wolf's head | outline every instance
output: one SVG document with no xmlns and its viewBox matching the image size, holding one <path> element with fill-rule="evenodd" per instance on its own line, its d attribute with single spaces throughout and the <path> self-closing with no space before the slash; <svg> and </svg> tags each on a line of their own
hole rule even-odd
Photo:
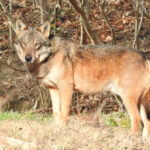
<svg viewBox="0 0 150 150">
<path fill-rule="evenodd" d="M 50 26 L 49 22 L 46 22 L 39 27 L 35 28 L 27 27 L 21 20 L 17 20 L 16 23 L 16 41 L 15 45 L 16 51 L 22 62 L 30 64 L 35 62 L 39 63 L 45 60 L 50 54 L 50 46 L 48 42 L 48 39 L 50 31 Z"/>
</svg>

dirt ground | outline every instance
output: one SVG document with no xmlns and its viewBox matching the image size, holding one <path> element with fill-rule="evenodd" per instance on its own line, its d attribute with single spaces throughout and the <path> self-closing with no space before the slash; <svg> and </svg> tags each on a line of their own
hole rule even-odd
<svg viewBox="0 0 150 150">
<path fill-rule="evenodd" d="M 49 122 L 41 123 L 38 121 L 30 121 L 24 120 L 12 121 L 14 120 L 8 121 L 1 121 L 0 126 L 0 150 L 20 150 L 24 149 L 31 150 L 29 149 L 36 150 L 146 150 L 150 149 L 150 142 L 143 142 L 140 130 L 136 135 L 131 134 L 129 128 L 116 127 L 106 126 L 101 119 L 99 126 L 95 126 L 93 122 L 83 119 L 72 116 L 69 121 L 68 127 L 61 127 L 55 126 L 52 118 Z M 16 146 L 15 143 L 19 143 Z"/>
</svg>

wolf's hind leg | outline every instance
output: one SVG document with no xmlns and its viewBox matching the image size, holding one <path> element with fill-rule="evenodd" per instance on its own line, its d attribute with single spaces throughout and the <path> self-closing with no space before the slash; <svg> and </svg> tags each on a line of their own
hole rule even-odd
<svg viewBox="0 0 150 150">
<path fill-rule="evenodd" d="M 129 116 L 131 120 L 131 131 L 132 133 L 136 133 L 139 129 L 139 127 L 141 122 L 141 118 L 140 113 L 138 109 L 138 98 L 133 94 L 125 98 L 124 99 L 124 103 L 129 114 Z"/>
</svg>

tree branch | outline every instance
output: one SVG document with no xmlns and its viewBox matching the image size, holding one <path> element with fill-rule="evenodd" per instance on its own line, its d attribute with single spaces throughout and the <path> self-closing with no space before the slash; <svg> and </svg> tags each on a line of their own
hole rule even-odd
<svg viewBox="0 0 150 150">
<path fill-rule="evenodd" d="M 14 31 L 15 31 L 15 24 L 12 17 L 9 12 L 3 0 L 0 0 L 0 4 L 2 7 L 2 8 L 4 11 L 9 20 L 9 21 L 11 24 Z"/>
<path fill-rule="evenodd" d="M 76 4 L 78 3 L 74 0 L 69 0 L 69 1 L 76 11 L 81 15 L 81 19 L 83 23 L 85 29 L 87 33 L 90 38 L 93 45 L 97 44 L 98 43 L 94 35 L 90 25 L 88 21 L 88 19 L 85 12 L 84 13 L 84 9 L 83 9 Z"/>
<path fill-rule="evenodd" d="M 115 32 L 107 17 L 104 11 L 104 2 L 102 7 L 101 3 L 99 6 L 99 9 L 103 16 L 106 22 L 106 23 L 110 29 L 111 31 L 112 40 L 112 44 L 116 44 L 115 36 Z"/>
<path fill-rule="evenodd" d="M 135 48 L 139 48 L 138 39 L 138 38 L 142 24 L 145 12 L 145 2 L 147 1 L 143 0 L 141 1 L 137 0 L 136 3 L 136 9 L 135 24 L 135 37 L 133 42 L 133 46 L 131 47 Z M 141 17 L 139 22 L 139 15 L 141 12 Z"/>
</svg>

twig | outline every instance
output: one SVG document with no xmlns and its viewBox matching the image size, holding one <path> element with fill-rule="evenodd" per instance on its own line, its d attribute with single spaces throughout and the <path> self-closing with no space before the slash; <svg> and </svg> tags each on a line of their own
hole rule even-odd
<svg viewBox="0 0 150 150">
<path fill-rule="evenodd" d="M 107 16 L 104 11 L 104 1 L 102 5 L 100 3 L 99 8 L 99 9 L 103 16 L 106 22 L 106 23 L 110 29 L 111 31 L 112 40 L 112 44 L 116 44 L 115 33 L 114 29 L 110 23 L 107 17 Z"/>
<path fill-rule="evenodd" d="M 69 1 L 74 8 L 81 16 L 82 21 L 84 25 L 86 31 L 91 40 L 92 44 L 94 45 L 98 43 L 95 37 L 96 37 L 93 32 L 89 23 L 88 20 L 87 16 L 83 8 L 79 7 L 76 1 L 74 0 L 69 0 Z"/>
<path fill-rule="evenodd" d="M 115 99 L 119 105 L 119 106 L 121 109 L 119 110 L 123 111 L 123 106 L 124 106 L 119 100 L 116 94 L 114 93 L 112 93 Z"/>
<path fill-rule="evenodd" d="M 133 48 L 138 47 L 137 43 L 138 37 L 137 33 L 138 33 L 139 19 L 139 0 L 137 0 L 136 3 L 136 9 L 135 22 L 135 37 L 133 43 L 133 47 L 132 45 Z"/>
<path fill-rule="evenodd" d="M 8 10 L 3 0 L 0 0 L 0 4 L 2 7 L 5 13 L 8 18 L 10 23 L 11 23 L 13 29 L 15 32 L 15 24 L 11 15 L 10 15 Z"/>
<path fill-rule="evenodd" d="M 40 7 L 41 19 L 41 25 L 44 21 L 44 15 L 43 8 L 43 4 L 42 0 L 40 0 Z"/>
<path fill-rule="evenodd" d="M 144 12 L 144 16 L 150 21 L 150 17 L 149 14 L 145 13 Z"/>
<path fill-rule="evenodd" d="M 80 17 L 80 25 L 81 29 L 80 34 L 80 44 L 82 44 L 80 45 L 85 44 L 85 39 L 86 33 L 84 28 L 84 24 L 83 24 L 81 16 Z M 89 5 L 87 4 L 89 4 L 88 0 L 84 1 L 86 0 L 81 0 L 81 4 L 82 8 L 84 8 L 85 11 L 88 18 L 89 12 L 89 8 L 88 7 Z"/>
<path fill-rule="evenodd" d="M 32 111 L 32 113 L 39 113 L 52 112 L 52 108 L 43 108 L 41 109 L 37 109 Z"/>
<path fill-rule="evenodd" d="M 56 35 L 56 27 L 57 15 L 57 9 L 55 4 L 54 7 L 54 35 Z"/>
<path fill-rule="evenodd" d="M 133 46 L 131 47 L 135 48 L 139 48 L 138 41 L 137 43 L 138 39 L 138 35 L 139 35 L 143 20 L 144 14 L 144 12 L 145 8 L 144 10 L 145 0 L 142 1 L 142 5 L 138 4 L 141 2 L 138 0 L 136 2 L 136 10 L 135 25 L 135 37 L 133 42 Z M 141 8 L 141 14 L 140 23 L 139 20 L 139 16 L 140 6 Z"/>
<path fill-rule="evenodd" d="M 40 4 L 41 16 L 41 24 L 45 21 L 51 20 L 50 19 L 49 9 L 48 0 L 40 0 Z"/>
<path fill-rule="evenodd" d="M 141 16 L 140 21 L 137 32 L 135 35 L 135 38 L 133 44 L 133 49 L 134 47 L 135 49 L 136 45 L 138 39 L 138 35 L 139 35 L 142 24 L 143 20 L 144 13 L 142 13 Z M 138 44 L 137 47 L 137 48 L 139 48 Z"/>
<path fill-rule="evenodd" d="M 80 35 L 81 33 L 80 38 L 80 44 L 82 44 L 80 45 L 85 44 L 85 32 L 84 27 L 81 16 L 80 17 L 80 24 L 81 30 Z"/>
<path fill-rule="evenodd" d="M 62 5 L 62 0 L 58 0 L 58 3 L 61 7 Z"/>
<path fill-rule="evenodd" d="M 98 107 L 96 112 L 93 118 L 94 121 L 99 121 L 99 114 L 101 116 L 102 115 L 102 111 L 104 107 L 108 101 L 108 99 L 104 99 L 106 100 L 103 100 L 100 106 L 101 107 Z"/>
<path fill-rule="evenodd" d="M 59 3 L 56 3 L 54 6 L 54 15 L 53 13 L 54 21 L 54 35 L 56 35 L 56 28 L 57 16 L 58 10 L 59 10 L 61 6 L 60 7 Z"/>
<path fill-rule="evenodd" d="M 10 21 L 9 30 L 9 34 L 10 32 L 9 36 L 10 40 L 10 45 L 12 49 L 12 42 L 13 44 L 12 37 L 12 25 Z M 9 0 L 9 13 L 11 17 L 12 15 L 12 0 Z"/>
<path fill-rule="evenodd" d="M 9 33 L 10 47 L 12 48 L 13 46 L 13 41 L 12 36 L 13 34 L 12 29 L 12 25 L 10 21 L 9 26 Z M 12 15 L 12 0 L 9 0 L 9 13 L 11 17 Z M 10 49 L 9 50 L 9 56 L 7 61 L 9 65 L 11 62 L 11 54 L 13 50 L 14 49 Z"/>
</svg>

